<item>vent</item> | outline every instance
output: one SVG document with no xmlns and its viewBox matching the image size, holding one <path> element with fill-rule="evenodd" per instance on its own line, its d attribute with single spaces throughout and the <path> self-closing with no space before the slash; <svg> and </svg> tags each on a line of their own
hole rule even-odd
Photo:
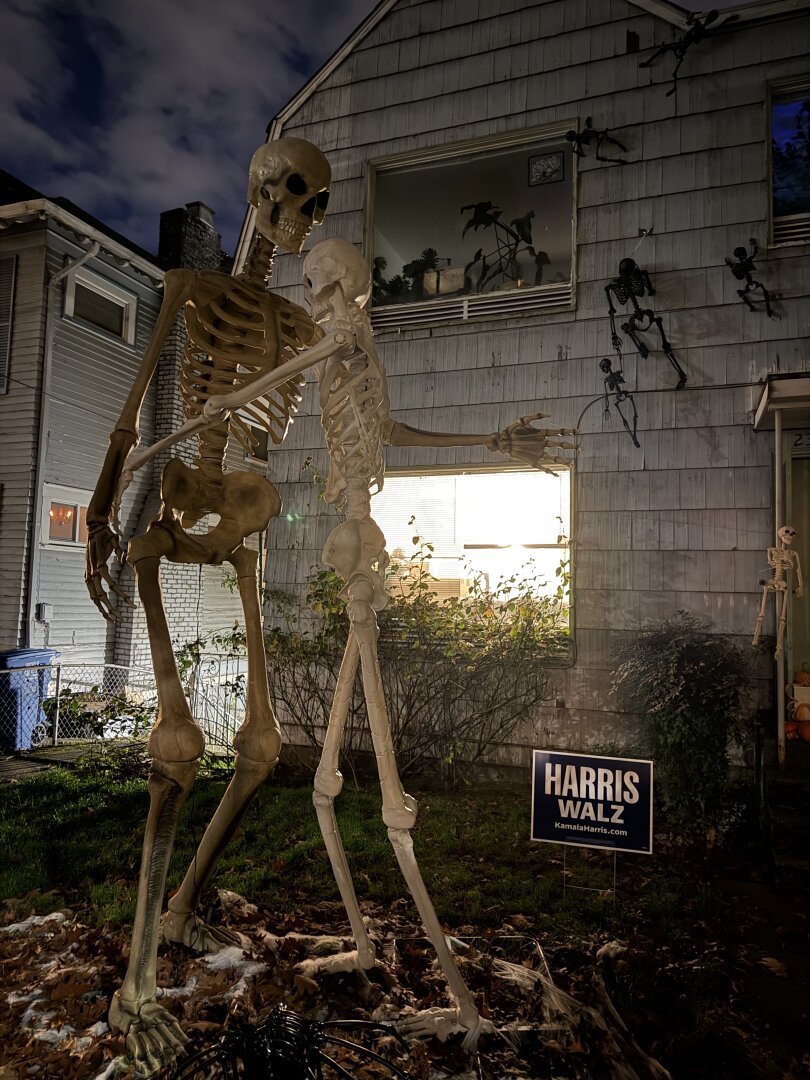
<svg viewBox="0 0 810 1080">
<path fill-rule="evenodd" d="M 810 213 L 799 214 L 781 217 L 774 219 L 773 226 L 773 243 L 795 243 L 810 242 Z"/>
<path fill-rule="evenodd" d="M 483 317 L 503 317 L 531 314 L 550 309 L 571 307 L 573 302 L 573 288 L 570 282 L 474 296 L 458 297 L 391 306 L 380 307 L 372 311 L 372 324 L 375 330 L 380 331 L 444 323 L 462 322 Z"/>
<path fill-rule="evenodd" d="M 0 256 L 0 395 L 8 392 L 10 361 L 11 339 L 16 263 L 16 255 Z"/>
</svg>

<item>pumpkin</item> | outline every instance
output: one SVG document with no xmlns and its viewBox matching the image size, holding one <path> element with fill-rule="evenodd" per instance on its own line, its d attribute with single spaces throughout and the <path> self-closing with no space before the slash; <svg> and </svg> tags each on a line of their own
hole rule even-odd
<svg viewBox="0 0 810 1080">
<path fill-rule="evenodd" d="M 799 736 L 799 723 L 793 719 L 789 721 L 786 721 L 784 726 L 785 738 L 789 741 L 798 740 Z"/>
<path fill-rule="evenodd" d="M 798 724 L 798 734 L 800 739 L 806 742 L 810 743 L 810 720 L 802 722 Z"/>
<path fill-rule="evenodd" d="M 794 713 L 794 719 L 800 723 L 810 721 L 810 703 L 803 702 L 796 705 Z"/>
<path fill-rule="evenodd" d="M 797 685 L 804 686 L 810 686 L 810 671 L 804 670 L 800 670 L 795 673 L 794 681 Z"/>
</svg>

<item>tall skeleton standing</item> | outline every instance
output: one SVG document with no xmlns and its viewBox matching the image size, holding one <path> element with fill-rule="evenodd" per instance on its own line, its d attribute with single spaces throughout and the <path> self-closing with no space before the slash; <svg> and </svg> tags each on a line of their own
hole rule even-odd
<svg viewBox="0 0 810 1080">
<path fill-rule="evenodd" d="M 135 568 L 148 627 L 159 700 L 158 720 L 150 737 L 150 801 L 128 971 L 109 1013 L 112 1026 L 127 1034 L 127 1046 L 143 1072 L 153 1072 L 174 1060 L 187 1041 L 173 1016 L 157 1004 L 155 967 L 163 891 L 179 812 L 192 786 L 205 741 L 189 710 L 175 664 L 159 586 L 159 560 L 234 564 L 245 613 L 248 660 L 247 717 L 235 737 L 235 773 L 162 924 L 165 938 L 208 952 L 236 942 L 235 936 L 201 922 L 196 914 L 202 889 L 250 802 L 278 759 L 281 736 L 268 694 L 254 553 L 243 544 L 247 535 L 264 529 L 281 508 L 277 492 L 267 480 L 252 474 L 223 472 L 228 434 L 241 434 L 232 411 L 238 408 L 263 421 L 275 443 L 281 440 L 298 402 L 305 370 L 321 362 L 321 406 L 331 465 L 326 497 L 346 504 L 347 520 L 328 537 L 323 559 L 343 576 L 350 631 L 315 787 L 316 812 L 357 945 L 355 963 L 362 968 L 373 966 L 374 953 L 359 911 L 332 805 L 342 785 L 337 756 L 355 672 L 360 665 L 383 794 L 383 818 L 407 883 L 446 972 L 457 1005 L 416 1018 L 409 1027 L 414 1033 L 464 1030 L 472 1046 L 484 1025 L 452 958 L 416 864 L 410 836 L 418 807 L 403 791 L 396 769 L 376 650 L 376 612 L 384 606 L 385 537 L 370 517 L 370 492 L 383 484 L 382 444 L 438 446 L 480 445 L 540 468 L 563 433 L 533 428 L 538 416 L 523 418 L 500 433 L 467 436 L 420 431 L 390 419 L 386 384 L 363 308 L 371 289 L 370 271 L 351 245 L 331 240 L 307 257 L 307 288 L 317 318 L 266 291 L 275 244 L 299 252 L 311 227 L 323 220 L 329 181 L 328 163 L 312 145 L 295 139 L 272 142 L 258 150 L 251 164 L 249 199 L 257 209 L 257 236 L 244 271 L 235 279 L 219 274 L 180 271 L 167 273 L 164 303 L 141 373 L 122 413 L 88 515 L 90 530 L 86 579 L 93 599 L 107 618 L 113 611 L 104 584 L 121 595 L 107 568 L 108 557 L 122 550 L 109 522 L 133 473 L 159 453 L 196 434 L 199 452 L 193 469 L 172 458 L 162 473 L 162 511 L 144 535 L 132 538 L 126 556 Z M 188 420 L 178 431 L 144 450 L 135 450 L 138 411 L 164 342 L 179 309 L 184 309 L 189 341 L 180 381 Z M 204 536 L 191 536 L 184 530 L 209 511 L 220 514 L 219 524 Z"/>
<path fill-rule="evenodd" d="M 773 575 L 769 580 L 763 583 L 761 604 L 757 618 L 752 644 L 756 646 L 760 642 L 768 595 L 773 593 L 775 600 L 775 613 L 777 630 L 774 656 L 778 658 L 782 654 L 787 616 L 787 596 L 790 586 L 790 575 L 795 572 L 796 582 L 793 592 L 797 598 L 803 597 L 803 581 L 799 554 L 790 548 L 797 536 L 796 530 L 791 526 L 787 525 L 778 529 L 778 546 L 768 548 L 768 566 L 773 569 Z"/>
</svg>

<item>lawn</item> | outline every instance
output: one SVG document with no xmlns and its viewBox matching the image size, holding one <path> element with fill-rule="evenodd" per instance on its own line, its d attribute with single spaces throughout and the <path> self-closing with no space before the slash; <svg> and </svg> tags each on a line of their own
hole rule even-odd
<svg viewBox="0 0 810 1080">
<path fill-rule="evenodd" d="M 760 890 L 757 851 L 730 847 L 711 853 L 677 835 L 657 834 L 655 856 L 618 855 L 616 899 L 612 894 L 613 859 L 606 854 L 529 841 L 530 785 L 526 784 L 444 791 L 410 785 L 421 806 L 413 841 L 420 867 L 442 924 L 459 935 L 527 934 L 541 943 L 558 987 L 588 1000 L 597 949 L 609 941 L 620 941 L 626 950 L 609 979 L 611 997 L 641 1044 L 679 1077 L 738 1080 L 805 1075 L 788 1033 L 777 1046 L 762 1017 L 762 1000 L 772 989 L 751 977 L 753 973 L 772 980 L 775 988 L 807 993 L 785 982 L 791 960 L 791 939 L 755 950 L 749 934 L 758 917 L 756 903 L 739 904 L 729 879 Z M 119 942 L 106 980 L 115 987 L 133 914 L 141 843 L 148 802 L 143 762 L 131 756 L 90 760 L 71 771 L 55 769 L 26 781 L 0 787 L 0 923 L 66 909 L 87 929 L 90 954 L 103 939 Z M 311 801 L 311 781 L 281 771 L 262 788 L 224 856 L 209 895 L 215 903 L 218 889 L 231 890 L 258 905 L 265 930 L 282 934 L 289 928 L 345 933 L 346 925 Z M 420 932 L 381 819 L 377 784 L 359 789 L 348 781 L 337 803 L 339 824 L 361 902 L 382 921 L 406 911 L 416 933 Z M 228 779 L 201 775 L 185 808 L 170 869 L 169 888 L 177 886 Z M 176 980 L 183 951 L 174 947 L 168 957 Z M 14 1032 L 15 1014 L 0 1020 L 0 1031 Z"/>
</svg>

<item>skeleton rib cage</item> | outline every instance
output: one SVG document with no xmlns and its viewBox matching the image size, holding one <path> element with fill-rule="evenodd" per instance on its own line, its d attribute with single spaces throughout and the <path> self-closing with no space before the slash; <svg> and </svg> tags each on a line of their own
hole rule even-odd
<svg viewBox="0 0 810 1080">
<path fill-rule="evenodd" d="M 374 357 L 373 346 L 363 350 L 363 324 L 357 325 L 357 314 L 360 310 L 353 304 L 349 304 L 353 321 L 358 330 L 358 349 L 348 361 L 336 356 L 325 361 L 319 375 L 322 424 L 329 452 L 330 468 L 324 499 L 330 503 L 341 503 L 347 479 L 365 479 L 373 495 L 383 488 L 384 462 L 381 416 L 387 416 L 389 402 L 385 375 Z"/>
<path fill-rule="evenodd" d="M 187 302 L 185 309 L 187 340 L 181 362 L 180 385 L 185 420 L 198 418 L 211 396 L 239 390 L 296 356 L 302 346 L 313 339 L 313 324 L 305 312 L 286 300 L 217 273 L 222 291 L 211 299 Z M 228 441 L 231 433 L 248 454 L 252 453 L 258 441 L 250 429 L 251 422 L 264 428 L 275 445 L 281 443 L 300 402 L 304 379 L 303 375 L 290 380 L 247 405 L 224 421 L 199 433 L 195 464 L 205 476 L 213 480 L 223 472 Z"/>
</svg>

